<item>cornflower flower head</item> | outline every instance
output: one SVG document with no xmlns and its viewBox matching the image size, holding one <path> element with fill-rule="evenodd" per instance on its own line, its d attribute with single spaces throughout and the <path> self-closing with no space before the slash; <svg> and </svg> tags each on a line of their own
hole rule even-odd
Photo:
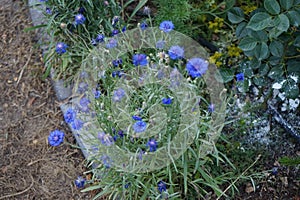
<svg viewBox="0 0 300 200">
<path fill-rule="evenodd" d="M 65 44 L 66 43 L 61 42 L 57 43 L 55 51 L 57 51 L 55 52 L 59 54 L 63 54 L 67 51 L 65 50 L 69 47 Z"/>
<path fill-rule="evenodd" d="M 52 131 L 48 137 L 48 141 L 51 146 L 57 146 L 61 144 L 63 142 L 64 138 L 64 132 L 63 132 L 59 130 L 56 130 Z"/>
<path fill-rule="evenodd" d="M 82 178 L 84 177 L 78 176 L 76 180 L 74 182 L 77 188 L 83 188 L 85 184 L 86 180 L 87 179 Z"/>
<path fill-rule="evenodd" d="M 106 45 L 107 48 L 113 48 L 117 46 L 118 41 L 114 38 L 110 38 L 107 44 Z"/>
<path fill-rule="evenodd" d="M 110 168 L 112 165 L 112 161 L 110 157 L 106 155 L 104 155 L 100 157 L 101 160 L 103 165 L 107 168 Z"/>
<path fill-rule="evenodd" d="M 157 149 L 157 143 L 155 139 L 153 138 L 151 139 L 147 142 L 146 147 L 149 147 L 149 151 L 151 152 L 155 152 Z"/>
<path fill-rule="evenodd" d="M 147 127 L 147 123 L 141 120 L 136 122 L 135 122 L 133 126 L 133 130 L 137 133 L 140 133 L 145 131 Z"/>
<path fill-rule="evenodd" d="M 133 57 L 133 64 L 136 66 L 146 66 L 148 63 L 147 56 L 144 54 L 135 54 Z"/>
<path fill-rule="evenodd" d="M 158 184 L 158 191 L 161 193 L 166 191 L 166 183 L 162 181 L 159 181 Z"/>
<path fill-rule="evenodd" d="M 96 38 L 96 42 L 100 42 L 98 43 L 104 42 L 104 40 L 105 36 L 102 34 L 98 34 Z"/>
<path fill-rule="evenodd" d="M 160 41 L 157 41 L 156 46 L 157 49 L 163 49 L 165 45 L 166 42 L 162 40 L 158 40 Z"/>
<path fill-rule="evenodd" d="M 146 22 L 142 22 L 140 25 L 141 30 L 143 30 L 147 29 L 148 25 Z"/>
<path fill-rule="evenodd" d="M 240 73 L 236 74 L 236 77 L 237 81 L 244 81 L 244 73 Z"/>
<path fill-rule="evenodd" d="M 183 58 L 184 56 L 184 49 L 182 47 L 175 45 L 177 46 L 173 46 L 169 49 L 168 53 L 170 58 L 174 60 Z"/>
<path fill-rule="evenodd" d="M 195 78 L 198 77 L 202 76 L 207 71 L 208 67 L 208 62 L 201 58 L 193 58 L 189 60 L 188 61 L 186 65 L 186 69 L 191 77 Z"/>
<path fill-rule="evenodd" d="M 84 122 L 79 119 L 75 119 L 71 124 L 72 128 L 75 130 L 80 130 L 83 126 L 84 123 L 82 123 Z"/>
<path fill-rule="evenodd" d="M 163 97 L 162 102 L 164 105 L 168 105 L 172 103 L 172 99 L 170 98 L 164 98 Z"/>
<path fill-rule="evenodd" d="M 52 10 L 48 7 L 47 6 L 45 10 L 48 15 L 51 15 L 52 14 Z"/>
<path fill-rule="evenodd" d="M 75 25 L 77 25 L 84 24 L 84 23 L 86 19 L 84 16 L 85 15 L 79 14 L 78 13 L 75 17 Z"/>
<path fill-rule="evenodd" d="M 170 21 L 164 21 L 160 24 L 159 28 L 161 28 L 159 29 L 166 33 L 168 33 L 174 29 L 174 24 Z"/>
<path fill-rule="evenodd" d="M 118 88 L 118 89 L 114 91 L 113 96 L 112 98 L 114 102 L 120 102 L 123 97 L 124 97 L 126 93 L 124 89 L 120 88 Z"/>
<path fill-rule="evenodd" d="M 111 34 L 113 36 L 114 36 L 119 34 L 119 30 L 115 29 L 114 29 Z"/>
<path fill-rule="evenodd" d="M 142 118 L 136 115 L 135 115 L 131 117 L 133 118 L 132 119 L 136 121 L 142 121 Z"/>
<path fill-rule="evenodd" d="M 75 119 L 76 117 L 76 113 L 74 109 L 70 108 L 67 108 L 69 109 L 65 112 L 64 117 L 64 119 L 66 123 L 72 123 Z"/>
<path fill-rule="evenodd" d="M 210 104 L 208 107 L 208 111 L 211 113 L 214 112 L 215 108 L 215 105 L 214 104 Z"/>
</svg>

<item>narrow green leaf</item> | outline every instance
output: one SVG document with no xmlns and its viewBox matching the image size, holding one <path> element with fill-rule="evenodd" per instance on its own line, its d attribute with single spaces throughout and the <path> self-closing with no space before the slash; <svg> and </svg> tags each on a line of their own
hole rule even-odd
<svg viewBox="0 0 300 200">
<path fill-rule="evenodd" d="M 249 51 L 253 49 L 254 49 L 257 44 L 257 40 L 254 38 L 250 37 L 246 37 L 242 39 L 239 44 L 239 48 L 243 50 L 244 51 Z"/>
<path fill-rule="evenodd" d="M 238 7 L 235 7 L 231 9 L 228 13 L 228 19 L 231 23 L 236 24 L 241 22 L 245 19 L 244 17 L 244 13 L 242 9 Z"/>
<path fill-rule="evenodd" d="M 48 26 L 46 24 L 43 24 L 35 26 L 32 27 L 24 28 L 24 32 L 28 32 L 33 30 L 42 28 Z"/>
<path fill-rule="evenodd" d="M 294 2 L 294 0 L 280 0 L 281 7 L 287 10 L 289 9 L 293 6 Z"/>
<path fill-rule="evenodd" d="M 270 15 L 264 12 L 260 12 L 255 14 L 251 17 L 251 18 L 247 26 L 249 28 L 255 31 L 257 31 L 265 29 L 265 28 L 270 26 L 272 19 Z"/>
<path fill-rule="evenodd" d="M 270 52 L 273 56 L 280 57 L 283 55 L 283 51 L 284 49 L 283 44 L 278 41 L 272 41 L 269 46 Z"/>
<path fill-rule="evenodd" d="M 264 3 L 264 7 L 270 14 L 275 15 L 279 14 L 280 12 L 280 7 L 279 3 L 275 0 L 265 0 Z"/>
<path fill-rule="evenodd" d="M 131 20 L 135 15 L 138 11 L 139 10 L 146 4 L 148 0 L 141 0 L 138 5 L 137 5 L 135 9 L 132 13 L 128 20 L 129 23 Z"/>
</svg>

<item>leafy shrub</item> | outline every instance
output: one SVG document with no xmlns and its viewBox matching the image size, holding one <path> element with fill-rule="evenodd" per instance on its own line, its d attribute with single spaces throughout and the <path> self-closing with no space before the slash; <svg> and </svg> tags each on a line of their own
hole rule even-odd
<svg viewBox="0 0 300 200">
<path fill-rule="evenodd" d="M 296 99 L 299 95 L 300 60 L 299 53 L 299 49 L 300 33 L 299 29 L 300 19 L 300 0 L 265 0 L 262 7 L 255 10 L 248 15 L 239 7 L 232 8 L 228 14 L 228 18 L 231 23 L 237 25 L 235 33 L 237 38 L 240 40 L 238 46 L 243 50 L 244 54 L 248 57 L 249 61 L 245 61 L 240 67 L 244 73 L 247 80 L 243 82 L 244 91 L 248 91 L 250 85 L 255 85 L 260 88 L 270 87 L 272 85 L 273 89 L 278 89 L 285 94 L 287 98 Z"/>
</svg>

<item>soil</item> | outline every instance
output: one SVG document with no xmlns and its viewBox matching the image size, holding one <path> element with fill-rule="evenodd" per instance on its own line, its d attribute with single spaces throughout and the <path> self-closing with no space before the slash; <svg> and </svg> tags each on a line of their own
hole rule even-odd
<svg viewBox="0 0 300 200">
<path fill-rule="evenodd" d="M 76 144 L 73 136 L 65 123 L 56 98 L 50 79 L 41 79 L 44 69 L 41 52 L 38 48 L 34 32 L 24 32 L 24 28 L 31 27 L 31 22 L 27 5 L 24 1 L 12 0 L 0 0 L 0 91 L 1 95 L 0 102 L 0 200 L 5 199 L 92 199 L 93 193 L 82 193 L 74 186 L 74 180 L 86 171 L 84 158 L 80 150 L 71 146 Z M 269 154 L 258 162 L 260 170 L 269 170 L 274 167 L 278 167 L 278 174 L 265 177 L 258 182 L 254 192 L 249 184 L 240 185 L 240 193 L 233 199 L 283 199 L 300 200 L 299 168 L 278 166 L 278 157 L 285 156 L 300 156 L 299 143 L 288 136 L 276 138 L 278 143 L 267 147 Z M 57 128 L 65 132 L 65 143 L 57 147 L 51 147 L 47 140 L 49 133 Z"/>
<path fill-rule="evenodd" d="M 24 32 L 24 28 L 31 27 L 31 21 L 29 17 L 29 11 L 26 2 L 19 0 L 0 0 L 0 91 L 1 95 L 0 102 L 0 199 L 83 199 L 91 199 L 90 194 L 86 193 L 82 193 L 74 186 L 74 180 L 86 170 L 84 167 L 84 159 L 80 150 L 73 148 L 68 144 L 64 144 L 58 147 L 51 147 L 48 143 L 47 138 L 50 132 L 56 129 L 64 130 L 66 136 L 65 141 L 75 145 L 74 139 L 64 122 L 54 91 L 52 89 L 50 79 L 43 80 L 41 79 L 44 69 L 40 50 L 36 44 L 36 40 L 34 32 Z"/>
</svg>

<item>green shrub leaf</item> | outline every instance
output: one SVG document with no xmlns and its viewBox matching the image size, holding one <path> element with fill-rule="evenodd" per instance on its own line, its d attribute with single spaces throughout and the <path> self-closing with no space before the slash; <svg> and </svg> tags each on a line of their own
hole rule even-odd
<svg viewBox="0 0 300 200">
<path fill-rule="evenodd" d="M 262 60 L 267 58 L 269 53 L 268 46 L 265 42 L 263 42 L 259 44 L 255 47 L 254 52 L 255 56 L 258 60 Z"/>
<path fill-rule="evenodd" d="M 283 55 L 283 48 L 284 48 L 283 44 L 278 41 L 272 41 L 269 46 L 270 51 L 273 56 L 280 57 Z"/>
<path fill-rule="evenodd" d="M 236 24 L 242 22 L 245 18 L 244 19 L 244 14 L 242 9 L 238 7 L 235 7 L 231 9 L 228 13 L 228 19 L 231 23 Z"/>
<path fill-rule="evenodd" d="M 271 68 L 270 73 L 269 71 L 268 77 L 270 77 L 272 79 L 277 80 L 282 78 L 283 72 L 282 68 L 279 66 Z"/>
<path fill-rule="evenodd" d="M 217 80 L 220 82 L 226 83 L 229 82 L 234 79 L 234 71 L 231 69 L 225 68 L 221 68 L 219 71 L 219 75 L 221 76 L 217 77 Z"/>
<path fill-rule="evenodd" d="M 283 86 L 283 91 L 286 93 L 287 97 L 287 98 L 291 98 L 294 99 L 298 97 L 299 95 L 299 89 L 295 81 L 291 79 L 287 79 L 289 80 L 285 82 Z"/>
<path fill-rule="evenodd" d="M 294 2 L 294 0 L 280 0 L 281 7 L 282 7 L 287 10 L 291 8 L 293 6 Z"/>
<path fill-rule="evenodd" d="M 269 73 L 270 68 L 268 64 L 262 64 L 259 69 L 259 74 L 260 76 L 264 76 L 267 75 L 268 71 Z"/>
<path fill-rule="evenodd" d="M 265 29 L 265 28 L 270 26 L 272 19 L 270 15 L 264 12 L 261 12 L 254 14 L 250 20 L 247 26 L 247 27 L 253 29 L 251 30 L 257 31 Z"/>
<path fill-rule="evenodd" d="M 264 7 L 270 14 L 275 15 L 279 14 L 280 12 L 280 7 L 279 3 L 275 0 L 265 0 L 264 3 Z"/>
<path fill-rule="evenodd" d="M 246 28 L 247 24 L 246 22 L 243 22 L 239 24 L 236 28 L 236 36 L 239 40 L 240 39 L 248 35 L 249 34 L 249 30 L 250 29 Z"/>
<path fill-rule="evenodd" d="M 266 42 L 268 41 L 268 36 L 266 32 L 264 31 L 253 31 L 249 32 L 249 35 L 257 40 L 257 41 Z"/>
<path fill-rule="evenodd" d="M 295 40 L 293 45 L 297 47 L 300 47 L 300 36 L 297 36 Z"/>
<path fill-rule="evenodd" d="M 290 23 L 294 26 L 299 26 L 300 24 L 300 12 L 294 11 L 296 10 L 292 10 L 290 11 L 287 12 L 288 19 L 289 17 Z"/>
<path fill-rule="evenodd" d="M 274 19 L 274 24 L 278 30 L 283 31 L 283 32 L 287 31 L 290 25 L 288 17 L 285 14 L 281 14 L 277 16 Z"/>
<path fill-rule="evenodd" d="M 257 40 L 254 38 L 250 37 L 246 37 L 242 39 L 239 44 L 239 48 L 243 50 L 244 51 L 249 51 L 254 49 L 255 48 L 257 44 Z"/>
</svg>

